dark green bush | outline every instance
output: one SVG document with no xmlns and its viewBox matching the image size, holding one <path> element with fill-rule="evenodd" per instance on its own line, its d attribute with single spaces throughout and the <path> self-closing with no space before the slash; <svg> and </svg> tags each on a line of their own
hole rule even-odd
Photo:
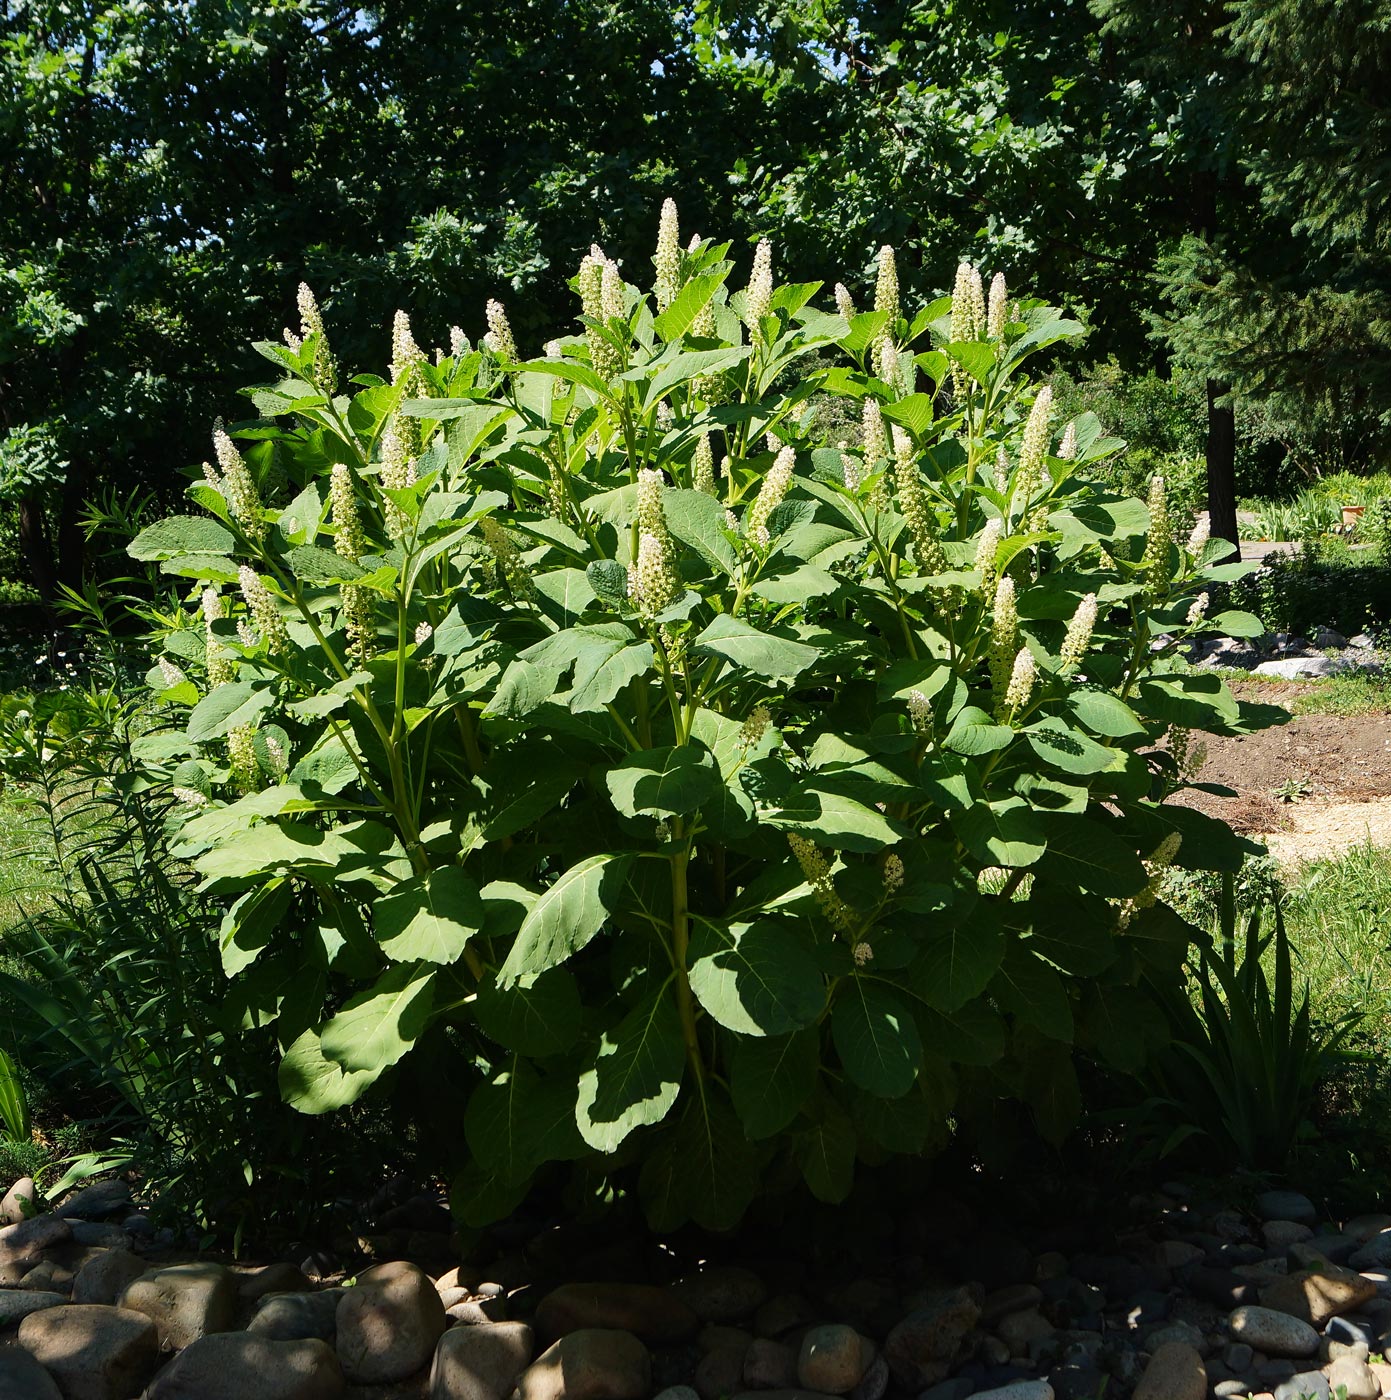
<svg viewBox="0 0 1391 1400">
<path fill-rule="evenodd" d="M 1319 626 L 1329 626 L 1349 636 L 1366 631 L 1381 641 L 1391 621 L 1391 568 L 1374 553 L 1350 549 L 1343 540 L 1325 539 L 1317 543 L 1305 543 L 1295 554 L 1268 555 L 1261 570 L 1233 583 L 1231 594 L 1232 605 L 1258 612 L 1271 630 L 1306 635 Z"/>
</svg>

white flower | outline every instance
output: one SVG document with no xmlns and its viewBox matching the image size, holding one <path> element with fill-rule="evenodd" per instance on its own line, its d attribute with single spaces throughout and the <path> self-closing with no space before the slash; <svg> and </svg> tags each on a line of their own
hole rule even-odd
<svg viewBox="0 0 1391 1400">
<path fill-rule="evenodd" d="M 1080 665 L 1089 650 L 1098 611 L 1097 594 L 1088 594 L 1080 602 L 1068 626 L 1060 654 L 1061 664 L 1066 667 Z"/>
</svg>

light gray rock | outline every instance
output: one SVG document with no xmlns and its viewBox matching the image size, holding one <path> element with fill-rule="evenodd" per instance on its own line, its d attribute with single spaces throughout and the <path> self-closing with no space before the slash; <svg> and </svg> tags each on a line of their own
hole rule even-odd
<svg viewBox="0 0 1391 1400">
<path fill-rule="evenodd" d="M 83 1263 L 75 1276 L 72 1297 L 73 1303 L 114 1305 L 128 1286 L 150 1270 L 150 1262 L 125 1249 L 111 1249 L 96 1255 Z"/>
<path fill-rule="evenodd" d="M 73 1241 L 82 1246 L 92 1248 L 114 1248 L 129 1249 L 133 1242 L 128 1232 L 118 1225 L 97 1221 L 75 1218 L 70 1220 Z"/>
<path fill-rule="evenodd" d="M 1358 1358 L 1347 1354 L 1332 1361 L 1323 1371 L 1331 1392 L 1336 1395 L 1345 1390 L 1347 1400 L 1380 1400 L 1381 1386 L 1367 1364 L 1366 1357 Z"/>
<path fill-rule="evenodd" d="M 224 1266 L 209 1262 L 194 1262 L 169 1266 L 150 1271 L 127 1286 L 120 1299 L 120 1306 L 145 1314 L 155 1324 L 161 1349 L 168 1351 L 178 1351 L 205 1336 L 228 1331 L 235 1325 L 237 1301 L 237 1280 Z"/>
<path fill-rule="evenodd" d="M 1254 674 L 1290 679 L 1323 677 L 1334 674 L 1341 668 L 1338 661 L 1319 655 L 1305 657 L 1283 658 L 1260 663 L 1254 667 Z"/>
<path fill-rule="evenodd" d="M 1229 1319 L 1229 1330 L 1234 1340 L 1247 1343 L 1255 1350 L 1279 1357 L 1301 1358 L 1314 1356 L 1318 1349 L 1318 1333 L 1306 1322 L 1289 1314 L 1260 1306 L 1245 1305 L 1232 1312 Z"/>
<path fill-rule="evenodd" d="M 35 1182 L 32 1177 L 23 1177 L 15 1182 L 0 1202 L 0 1225 L 19 1222 L 37 1213 Z"/>
<path fill-rule="evenodd" d="M 518 1379 L 532 1361 L 534 1350 L 532 1329 L 524 1323 L 511 1322 L 488 1326 L 455 1328 L 442 1335 L 435 1352 L 429 1380 L 429 1400 L 504 1400 L 514 1389 Z"/>
<path fill-rule="evenodd" d="M 0 1328 L 15 1326 L 32 1313 L 68 1304 L 68 1297 L 56 1292 L 21 1289 L 15 1290 L 0 1290 Z"/>
<path fill-rule="evenodd" d="M 583 1329 L 568 1333 L 546 1350 L 518 1379 L 517 1400 L 644 1400 L 651 1390 L 651 1358 L 646 1346 L 633 1334 L 612 1329 Z M 779 1392 L 761 1392 L 762 1396 L 775 1395 Z"/>
<path fill-rule="evenodd" d="M 1309 1371 L 1296 1374 L 1278 1384 L 1273 1391 L 1274 1400 L 1330 1400 L 1331 1394 L 1326 1378 L 1319 1371 Z"/>
<path fill-rule="evenodd" d="M 52 1376 L 27 1350 L 17 1346 L 0 1347 L 0 1400 L 63 1400 L 62 1394 Z"/>
<path fill-rule="evenodd" d="M 1242 1397 L 1249 1396 L 1252 1392 L 1253 1387 L 1249 1381 L 1242 1379 L 1231 1379 L 1218 1382 L 1213 1387 L 1213 1393 L 1217 1400 L 1238 1400 Z"/>
<path fill-rule="evenodd" d="M 336 1310 L 337 1352 L 348 1380 L 355 1383 L 399 1381 L 421 1369 L 430 1359 L 446 1326 L 445 1312 L 431 1279 L 417 1266 L 402 1260 L 377 1266 L 358 1277 L 357 1285 L 344 1291 Z"/>
<path fill-rule="evenodd" d="M 333 1350 L 320 1340 L 281 1341 L 248 1333 L 226 1333 L 204 1337 L 191 1343 L 160 1373 L 146 1393 L 145 1400 L 337 1400 L 345 1391 L 344 1375 Z"/>
<path fill-rule="evenodd" d="M 242 1302 L 254 1302 L 269 1294 L 307 1291 L 311 1286 L 302 1272 L 291 1263 L 278 1262 L 245 1272 L 237 1272 L 238 1294 Z"/>
<path fill-rule="evenodd" d="M 1288 1313 L 1309 1322 L 1317 1329 L 1322 1329 L 1333 1317 L 1352 1312 L 1376 1296 L 1376 1284 L 1353 1271 L 1334 1265 L 1327 1265 L 1315 1270 L 1301 1270 L 1266 1285 L 1260 1292 L 1261 1305 Z"/>
<path fill-rule="evenodd" d="M 873 1345 L 846 1324 L 824 1324 L 812 1328 L 804 1335 L 797 1359 L 797 1381 L 803 1388 L 843 1396 L 855 1388 L 875 1356 Z"/>
<path fill-rule="evenodd" d="M 1208 1378 L 1202 1356 L 1195 1348 L 1181 1341 L 1164 1343 L 1154 1351 L 1134 1392 L 1134 1400 L 1207 1400 Z"/>
<path fill-rule="evenodd" d="M 974 1393 L 972 1400 L 1053 1400 L 1054 1394 L 1052 1386 L 1046 1380 L 1021 1380 L 999 1387 Z"/>
<path fill-rule="evenodd" d="M 72 1305 L 31 1314 L 20 1324 L 18 1340 L 52 1374 L 66 1400 L 128 1400 L 139 1392 L 153 1370 L 158 1357 L 158 1337 L 153 1323 L 143 1314 L 124 1309 L 91 1305 Z"/>
<path fill-rule="evenodd" d="M 274 1340 L 320 1339 L 333 1343 L 336 1331 L 336 1312 L 344 1289 L 330 1289 L 319 1292 L 296 1292 L 268 1295 L 260 1300 L 246 1330 Z"/>
</svg>

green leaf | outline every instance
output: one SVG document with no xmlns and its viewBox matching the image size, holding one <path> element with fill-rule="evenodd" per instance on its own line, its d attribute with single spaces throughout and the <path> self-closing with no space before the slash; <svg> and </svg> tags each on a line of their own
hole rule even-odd
<svg viewBox="0 0 1391 1400">
<path fill-rule="evenodd" d="M 829 1204 L 837 1204 L 845 1200 L 853 1186 L 857 1141 L 855 1129 L 850 1117 L 832 1099 L 822 1099 L 816 1118 L 808 1129 L 797 1135 L 796 1155 L 806 1184 L 814 1197 Z"/>
<path fill-rule="evenodd" d="M 1029 1046 L 1027 1052 L 1019 1054 L 1024 1066 L 1023 1091 L 1043 1138 L 1055 1146 L 1060 1145 L 1073 1130 L 1081 1116 L 1082 1100 L 1072 1056 L 1063 1045 L 1042 1043 Z"/>
<path fill-rule="evenodd" d="M 685 815 L 696 811 L 716 794 L 721 786 L 720 774 L 709 751 L 702 746 L 690 744 L 632 752 L 605 774 L 605 783 L 615 808 L 629 818 L 645 813 L 663 817 Z"/>
<path fill-rule="evenodd" d="M 208 517 L 175 516 L 165 518 L 145 528 L 127 547 L 128 556 L 138 561 L 161 561 L 187 554 L 230 555 L 235 547 L 235 538 L 224 526 Z"/>
<path fill-rule="evenodd" d="M 809 787 L 792 791 L 779 807 L 760 810 L 760 819 L 779 829 L 796 831 L 819 844 L 837 850 L 874 853 L 903 839 L 907 830 L 873 808 L 838 793 L 818 791 Z"/>
<path fill-rule="evenodd" d="M 934 930 L 927 930 L 913 970 L 913 985 L 927 1003 L 941 1012 L 954 1012 L 984 991 L 1000 965 L 1005 949 L 1004 935 L 997 923 L 981 918 L 972 920 L 959 918 Z"/>
<path fill-rule="evenodd" d="M 649 412 L 672 389 L 699 376 L 720 373 L 745 361 L 751 353 L 751 347 L 744 346 L 702 351 L 683 352 L 665 365 L 647 387 L 643 402 L 643 412 Z"/>
<path fill-rule="evenodd" d="M 555 360 L 528 361 L 518 366 L 514 372 L 529 375 L 544 375 L 562 379 L 580 385 L 602 399 L 612 400 L 613 393 L 606 381 L 591 368 L 576 361 L 559 359 Z M 433 401 L 421 401 L 427 406 Z M 460 403 L 473 403 L 466 399 Z M 425 414 L 431 417 L 439 416 L 435 414 Z M 405 408 L 410 409 L 409 401 Z"/>
<path fill-rule="evenodd" d="M 502 987 L 513 985 L 525 973 L 540 973 L 560 964 L 587 944 L 600 931 L 616 904 L 618 895 L 626 882 L 632 859 L 631 855 L 601 854 L 586 858 L 566 871 L 535 901 L 498 976 Z"/>
<path fill-rule="evenodd" d="M 1033 724 L 1023 731 L 1037 755 L 1065 772 L 1087 776 L 1118 769 L 1124 766 L 1124 751 L 1105 747 L 1081 730 L 1069 725 L 1056 716 L 1050 716 Z"/>
<path fill-rule="evenodd" d="M 190 713 L 186 729 L 187 738 L 194 743 L 203 743 L 225 735 L 232 729 L 252 722 L 274 704 L 274 691 L 268 687 L 247 681 L 223 684 L 200 701 Z"/>
<path fill-rule="evenodd" d="M 1011 867 L 1027 867 L 1043 856 L 1046 841 L 1037 816 L 1021 798 L 1007 798 L 996 802 L 977 801 L 969 807 L 951 814 L 951 823 L 963 845 L 981 864 Z"/>
<path fill-rule="evenodd" d="M 834 1003 L 831 1020 L 833 1042 L 844 1069 L 854 1085 L 881 1097 L 896 1098 L 908 1092 L 915 1080 L 923 1054 L 916 1025 L 892 990 L 862 976 L 846 978 Z"/>
<path fill-rule="evenodd" d="M 763 632 L 727 614 L 719 614 L 694 641 L 695 652 L 722 656 L 742 669 L 771 680 L 793 680 L 818 659 L 819 653 L 816 648 L 788 639 Z"/>
<path fill-rule="evenodd" d="M 664 511 L 671 534 L 696 552 L 710 568 L 733 578 L 738 568 L 737 554 L 727 535 L 725 508 L 719 500 L 701 491 L 683 488 L 664 491 L 662 499 Z"/>
<path fill-rule="evenodd" d="M 432 1012 L 435 970 L 431 965 L 398 964 L 388 969 L 372 987 L 352 997 L 323 1028 L 320 1037 L 323 1054 L 349 1071 L 369 1071 L 376 1074 L 400 1061 L 423 1031 Z"/>
<path fill-rule="evenodd" d="M 511 986 L 501 987 L 492 978 L 480 983 L 472 1010 L 480 1031 L 503 1047 L 523 1055 L 539 1058 L 563 1053 L 573 1046 L 581 1030 L 581 1004 L 577 984 L 568 970 L 559 967 L 540 974 L 522 976 Z"/>
<path fill-rule="evenodd" d="M 657 336 L 665 342 L 676 342 L 689 330 L 696 318 L 728 276 L 727 272 L 716 272 L 696 276 L 687 281 L 669 307 L 654 319 L 653 328 Z"/>
<path fill-rule="evenodd" d="M 276 878 L 242 896 L 222 919 L 219 935 L 223 972 L 230 978 L 245 970 L 270 942 L 289 908 L 292 889 L 290 882 L 283 878 Z"/>
<path fill-rule="evenodd" d="M 1085 815 L 1059 812 L 1039 814 L 1037 819 L 1048 844 L 1048 879 L 1109 898 L 1124 898 L 1138 893 L 1148 883 L 1148 875 L 1136 850 L 1099 821 Z"/>
<path fill-rule="evenodd" d="M 680 1019 L 669 983 L 662 985 L 627 1014 L 615 1029 L 604 1032 L 593 1065 L 580 1076 L 576 1118 L 581 1135 L 590 1146 L 601 1152 L 613 1152 L 635 1129 L 660 1122 L 670 1112 L 679 1092 L 686 1054 Z"/>
<path fill-rule="evenodd" d="M 310 544 L 304 544 L 291 549 L 286 556 L 290 567 L 301 582 L 320 584 L 337 584 L 356 581 L 367 572 L 361 565 L 339 555 L 332 550 Z"/>
<path fill-rule="evenodd" d="M 464 1117 L 464 1129 L 470 1152 L 484 1171 L 508 1182 L 525 1182 L 546 1161 L 575 1159 L 583 1154 L 584 1146 L 575 1126 L 575 1081 L 559 1073 L 542 1077 L 529 1064 L 517 1058 L 508 1070 L 472 1090 Z"/>
<path fill-rule="evenodd" d="M 942 347 L 946 354 L 965 371 L 968 376 L 983 387 L 987 385 L 990 374 L 996 364 L 996 353 L 994 345 L 977 342 L 955 342 Z"/>
<path fill-rule="evenodd" d="M 1095 733 L 1114 738 L 1125 738 L 1144 734 L 1145 730 L 1131 708 L 1109 692 L 1088 689 L 1074 691 L 1068 698 L 1069 707 L 1080 722 Z"/>
<path fill-rule="evenodd" d="M 375 934 L 381 948 L 396 962 L 427 962 L 448 966 L 461 956 L 471 936 L 482 928 L 483 906 L 476 883 L 457 866 L 447 866 L 403 882 L 374 904 L 372 912 Z"/>
<path fill-rule="evenodd" d="M 750 1036 L 778 1036 L 814 1023 L 825 1006 L 825 989 L 821 975 L 811 958 L 796 955 L 797 926 L 768 919 L 752 924 L 718 925 L 699 918 L 690 942 L 690 986 L 704 1009 L 726 1028 Z"/>
<path fill-rule="evenodd" d="M 1017 941 L 1011 943 L 1000 969 L 991 985 L 991 992 L 1001 1007 L 1021 1021 L 1034 1027 L 1051 1039 L 1070 1044 L 1073 1037 L 1073 1020 L 1069 998 L 1058 972 Z"/>
<path fill-rule="evenodd" d="M 674 1128 L 648 1155 L 639 1177 L 639 1194 L 650 1229 L 665 1233 L 677 1229 L 689 1219 L 705 1230 L 728 1231 L 741 1221 L 759 1186 L 760 1151 L 743 1136 L 737 1117 L 717 1085 L 710 1085 L 703 1094 L 689 1094 Z"/>
<path fill-rule="evenodd" d="M 974 706 L 966 706 L 958 713 L 943 744 L 947 750 L 965 756 L 979 756 L 1006 748 L 1013 740 L 1015 732 L 1011 727 L 997 725 L 986 712 Z"/>
<path fill-rule="evenodd" d="M 381 1069 L 346 1071 L 341 1065 L 323 1055 L 318 1033 L 310 1029 L 298 1037 L 287 1049 L 278 1068 L 277 1077 L 282 1099 L 300 1112 L 310 1115 L 318 1115 L 339 1110 L 354 1102 L 380 1075 Z"/>
<path fill-rule="evenodd" d="M 780 1132 L 794 1120 L 815 1089 L 820 1060 L 819 1035 L 815 1027 L 785 1036 L 737 1037 L 731 1057 L 731 1095 L 744 1131 L 750 1140 L 763 1140 Z"/>
<path fill-rule="evenodd" d="M 1141 1071 L 1154 1051 L 1162 1048 L 1169 1040 L 1168 1025 L 1162 1008 L 1153 992 L 1123 985 L 1089 987 L 1081 1020 L 1081 1029 L 1107 1064 L 1120 1071 L 1133 1074 Z"/>
<path fill-rule="evenodd" d="M 1218 615 L 1209 622 L 1208 628 L 1227 636 L 1242 638 L 1257 638 L 1264 635 L 1266 629 L 1258 617 L 1248 612 L 1229 610 Z"/>
<path fill-rule="evenodd" d="M 917 393 L 896 402 L 883 405 L 882 412 L 884 417 L 907 428 L 914 436 L 921 437 L 930 429 L 934 420 L 933 398 L 927 394 Z"/>
</svg>

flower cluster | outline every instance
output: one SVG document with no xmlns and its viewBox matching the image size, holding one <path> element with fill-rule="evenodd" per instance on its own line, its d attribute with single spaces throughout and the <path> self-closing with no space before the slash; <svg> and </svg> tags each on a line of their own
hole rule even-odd
<svg viewBox="0 0 1391 1400">
<path fill-rule="evenodd" d="M 796 833 L 788 833 L 787 839 L 795 857 L 823 912 L 833 927 L 842 933 L 853 938 L 855 931 L 855 922 L 848 907 L 835 889 L 829 866 L 822 852 L 810 841 Z"/>
<path fill-rule="evenodd" d="M 761 548 L 766 548 L 770 541 L 767 526 L 771 514 L 786 496 L 791 485 L 795 463 L 795 448 L 783 445 L 777 452 L 774 462 L 765 476 L 757 496 L 749 511 L 746 523 L 746 536 Z"/>
<path fill-rule="evenodd" d="M 499 359 L 507 363 L 515 363 L 520 357 L 505 309 L 499 301 L 491 298 L 486 304 L 485 313 L 488 330 L 485 339 L 488 346 Z"/>
<path fill-rule="evenodd" d="M 937 535 L 936 524 L 923 487 L 910 440 L 906 432 L 894 427 L 895 455 L 895 484 L 900 512 L 908 527 L 919 569 L 925 574 L 937 574 L 946 570 L 946 560 Z"/>
<path fill-rule="evenodd" d="M 1097 594 L 1088 594 L 1081 601 L 1068 625 L 1060 653 L 1060 660 L 1064 668 L 1080 665 L 1089 651 L 1098 611 Z"/>
<path fill-rule="evenodd" d="M 238 572 L 239 587 L 256 631 L 271 655 L 283 655 L 289 652 L 289 635 L 283 618 L 263 580 L 250 566 L 241 565 Z"/>
<path fill-rule="evenodd" d="M 892 346 L 895 335 L 895 330 L 900 314 L 900 292 L 894 252 L 891 246 L 885 244 L 879 251 L 874 306 L 875 312 L 887 312 L 888 316 L 882 335 L 883 342 Z"/>
<path fill-rule="evenodd" d="M 717 495 L 713 455 L 709 432 L 701 432 L 698 436 L 692 462 L 692 485 L 695 489 L 712 496 Z"/>
<path fill-rule="evenodd" d="M 1006 283 L 1003 273 L 997 272 L 992 279 L 989 290 L 986 318 L 986 334 L 988 339 L 999 342 L 1003 340 L 1007 322 L 1007 294 Z"/>
<path fill-rule="evenodd" d="M 1156 475 L 1151 481 L 1148 497 L 1150 524 L 1144 561 L 1146 570 L 1146 595 L 1152 605 L 1161 604 L 1167 597 L 1172 577 L 1170 567 L 1170 550 L 1173 543 L 1173 524 L 1167 503 L 1164 477 Z"/>
<path fill-rule="evenodd" d="M 479 523 L 480 532 L 493 557 L 495 571 L 499 580 L 509 588 L 515 597 L 531 601 L 535 596 L 535 584 L 524 560 L 504 528 L 492 515 L 482 517 Z"/>
<path fill-rule="evenodd" d="M 260 495 L 246 463 L 226 432 L 220 428 L 214 434 L 215 452 L 221 472 L 220 482 L 207 467 L 205 473 L 209 480 L 223 495 L 232 516 L 250 540 L 258 544 L 264 541 L 267 531 Z"/>
<path fill-rule="evenodd" d="M 764 346 L 763 319 L 770 314 L 773 290 L 772 251 L 771 244 L 766 240 L 760 240 L 756 247 L 748 286 L 745 295 L 745 317 L 749 328 L 751 343 L 756 347 Z"/>
<path fill-rule="evenodd" d="M 680 289 L 680 251 L 678 213 L 674 200 L 667 198 L 662 205 L 656 248 L 654 256 L 655 278 L 654 288 L 659 312 L 664 311 L 673 303 Z"/>
</svg>

